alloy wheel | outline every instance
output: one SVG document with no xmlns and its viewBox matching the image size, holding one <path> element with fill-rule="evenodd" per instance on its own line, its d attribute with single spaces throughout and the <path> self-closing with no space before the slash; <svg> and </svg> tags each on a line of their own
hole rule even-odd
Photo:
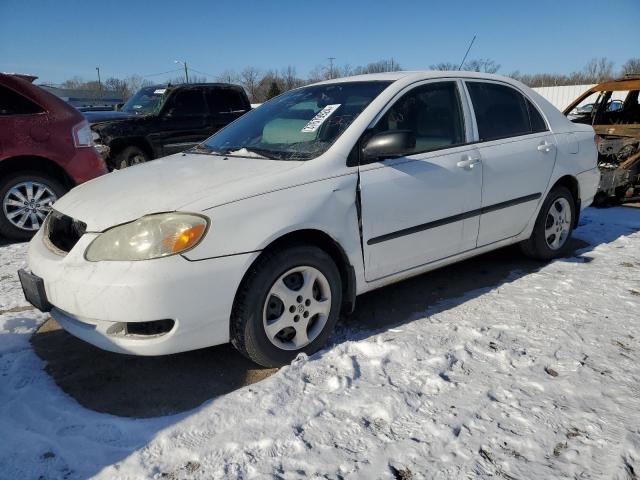
<svg viewBox="0 0 640 480">
<path fill-rule="evenodd" d="M 12 225 L 22 230 L 32 232 L 38 230 L 51 209 L 51 205 L 57 200 L 57 196 L 50 187 L 42 183 L 33 181 L 20 182 L 8 190 L 3 199 L 3 207 L 4 215 Z"/>
<path fill-rule="evenodd" d="M 323 330 L 328 320 L 331 308 L 331 291 L 329 282 L 323 273 L 311 266 L 300 266 L 287 271 L 276 280 L 267 294 L 263 311 L 263 326 L 266 334 L 273 345 L 284 350 L 298 350 L 308 345 L 316 339 Z"/>
<path fill-rule="evenodd" d="M 559 250 L 565 243 L 570 233 L 572 220 L 571 215 L 571 210 L 569 202 L 566 198 L 560 197 L 555 200 L 551 205 L 547 214 L 545 225 L 545 239 L 548 247 L 553 250 Z"/>
</svg>

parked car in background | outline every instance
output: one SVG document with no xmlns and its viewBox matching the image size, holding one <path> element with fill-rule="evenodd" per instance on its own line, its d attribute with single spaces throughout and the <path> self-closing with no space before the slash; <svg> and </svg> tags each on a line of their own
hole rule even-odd
<svg viewBox="0 0 640 480">
<path fill-rule="evenodd" d="M 32 83 L 37 77 L 14 74 L 0 74 L 0 235 L 19 240 L 28 239 L 40 228 L 53 203 L 73 186 L 94 178 L 107 172 L 104 161 L 94 148 L 88 123 L 81 113 L 67 103 Z"/>
<path fill-rule="evenodd" d="M 544 261 L 564 254 L 581 210 L 592 202 L 599 180 L 593 127 L 572 123 L 542 97 L 516 80 L 494 75 L 469 72 L 394 72 L 331 80 L 289 91 L 262 105 L 188 152 L 114 173 L 74 190 L 57 202 L 44 230 L 31 241 L 28 258 L 29 271 L 19 272 L 27 299 L 43 311 L 48 311 L 69 332 L 106 350 L 139 355 L 167 354 L 229 342 L 257 363 L 271 367 L 289 362 L 301 351 L 311 355 L 326 343 L 341 311 L 354 309 L 356 295 L 503 246 L 520 243 L 526 254 Z"/>
<path fill-rule="evenodd" d="M 602 204 L 611 199 L 618 201 L 637 196 L 640 192 L 640 74 L 636 75 L 629 75 L 621 79 L 600 84 L 587 91 L 566 108 L 564 112 L 572 122 L 592 125 L 597 135 L 596 139 L 599 155 L 598 164 L 602 174 L 598 193 L 594 203 Z"/>
<path fill-rule="evenodd" d="M 92 124 L 91 128 L 95 135 L 96 143 L 109 147 L 109 153 L 106 158 L 109 169 L 120 169 L 185 150 L 196 145 L 251 109 L 248 98 L 241 86 L 222 83 L 160 85 L 142 88 L 118 111 L 104 112 L 85 112 L 85 116 Z"/>
</svg>

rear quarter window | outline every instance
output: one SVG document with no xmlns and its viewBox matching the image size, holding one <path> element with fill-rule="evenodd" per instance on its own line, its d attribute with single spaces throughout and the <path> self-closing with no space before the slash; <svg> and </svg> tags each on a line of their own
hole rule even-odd
<svg viewBox="0 0 640 480">
<path fill-rule="evenodd" d="M 44 111 L 40 106 L 28 99 L 22 95 L 7 87 L 0 85 L 0 116 L 22 115 L 35 114 L 40 113 Z"/>
</svg>

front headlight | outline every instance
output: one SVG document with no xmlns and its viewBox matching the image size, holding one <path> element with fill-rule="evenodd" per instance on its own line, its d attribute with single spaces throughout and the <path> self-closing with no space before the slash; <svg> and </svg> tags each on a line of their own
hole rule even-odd
<svg viewBox="0 0 640 480">
<path fill-rule="evenodd" d="M 89 261 L 129 261 L 146 260 L 168 256 L 180 253 L 195 247 L 204 236 L 208 226 L 208 220 L 200 215 L 184 213 L 166 213 L 146 216 L 130 223 L 115 227 L 102 233 L 90 244 L 85 253 L 85 258 Z"/>
</svg>

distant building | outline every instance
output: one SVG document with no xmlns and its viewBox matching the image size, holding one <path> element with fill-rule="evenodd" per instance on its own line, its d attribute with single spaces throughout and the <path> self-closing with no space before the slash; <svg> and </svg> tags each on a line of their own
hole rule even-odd
<svg viewBox="0 0 640 480">
<path fill-rule="evenodd" d="M 66 89 L 48 85 L 38 85 L 42 88 L 62 99 L 66 101 L 73 106 L 77 108 L 102 107 L 108 107 L 115 108 L 115 106 L 124 102 L 123 97 L 116 92 L 103 90 L 102 95 L 98 92 L 88 90 L 70 89 Z"/>
</svg>

